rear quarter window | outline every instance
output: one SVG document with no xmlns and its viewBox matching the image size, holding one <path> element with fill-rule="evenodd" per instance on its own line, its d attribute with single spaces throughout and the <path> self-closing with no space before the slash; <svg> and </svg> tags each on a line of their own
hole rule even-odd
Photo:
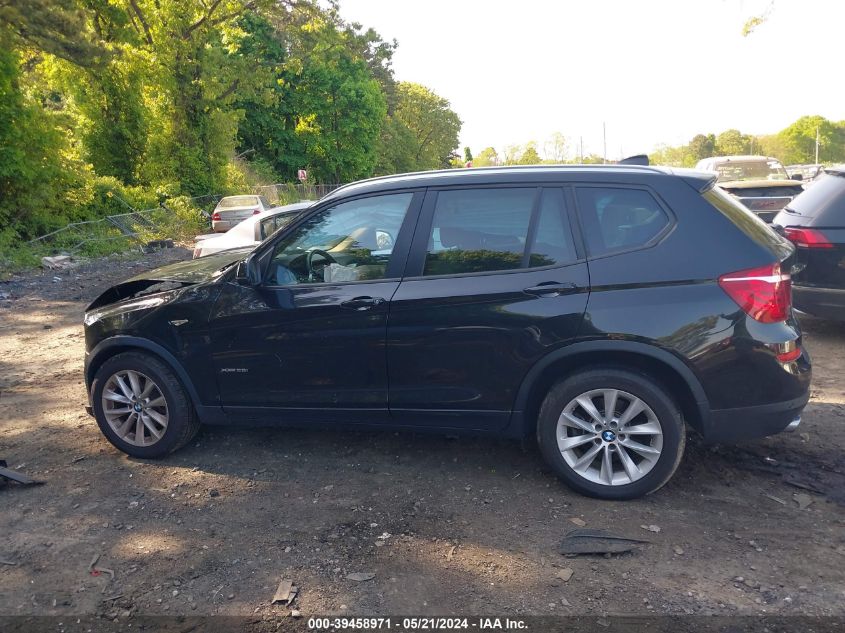
<svg viewBox="0 0 845 633">
<path fill-rule="evenodd" d="M 578 187 L 577 192 L 578 206 L 590 255 L 594 257 L 638 249 L 650 244 L 664 233 L 671 224 L 670 217 L 653 196 L 645 189 L 618 187 Z"/>
</svg>

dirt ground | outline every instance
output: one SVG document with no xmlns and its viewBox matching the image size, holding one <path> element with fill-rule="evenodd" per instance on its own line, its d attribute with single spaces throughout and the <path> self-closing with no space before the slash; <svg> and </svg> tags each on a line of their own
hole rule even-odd
<svg viewBox="0 0 845 633">
<path fill-rule="evenodd" d="M 288 614 L 288 607 L 270 604 L 280 578 L 291 579 L 301 590 L 295 606 L 303 614 L 572 614 L 845 615 L 845 327 L 810 319 L 804 321 L 806 342 L 815 363 L 814 391 L 799 431 L 738 446 L 707 447 L 693 437 L 679 471 L 667 487 L 643 500 L 615 503 L 587 499 L 571 492 L 544 467 L 536 449 L 505 441 L 393 433 L 207 428 L 187 448 L 162 461 L 131 460 L 108 444 L 84 410 L 82 311 L 85 305 L 106 287 L 140 271 L 190 256 L 185 249 L 99 260 L 68 271 L 33 274 L 0 283 L 0 460 L 47 483 L 41 486 L 0 485 L 0 615 L 131 616 L 136 614 L 245 615 L 260 617 Z M 617 556 L 566 558 L 557 552 L 563 535 L 581 524 L 651 541 L 635 552 Z M 94 556 L 115 575 L 88 573 Z M 349 580 L 353 573 L 375 574 L 370 581 Z"/>
</svg>

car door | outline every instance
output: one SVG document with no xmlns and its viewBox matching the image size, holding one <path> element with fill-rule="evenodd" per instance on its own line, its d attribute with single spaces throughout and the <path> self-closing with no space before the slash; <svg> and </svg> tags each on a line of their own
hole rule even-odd
<svg viewBox="0 0 845 633">
<path fill-rule="evenodd" d="M 246 418 L 313 420 L 385 421 L 387 414 L 387 383 L 385 351 L 386 323 L 389 302 L 399 284 L 399 276 L 407 256 L 407 246 L 423 193 L 404 191 L 382 195 L 371 195 L 324 206 L 275 236 L 256 256 L 265 262 L 262 283 L 253 286 L 226 282 L 210 318 L 213 358 L 223 409 Z"/>
<path fill-rule="evenodd" d="M 389 398 L 392 421 L 402 424 L 485 430 L 503 428 L 508 422 L 518 388 L 530 367 L 545 354 L 577 336 L 586 306 L 589 284 L 587 267 L 581 246 L 576 242 L 566 198 L 570 195 L 560 186 L 533 186 L 473 187 L 433 189 L 427 193 L 404 278 L 392 300 L 388 325 L 387 355 L 390 378 Z"/>
</svg>

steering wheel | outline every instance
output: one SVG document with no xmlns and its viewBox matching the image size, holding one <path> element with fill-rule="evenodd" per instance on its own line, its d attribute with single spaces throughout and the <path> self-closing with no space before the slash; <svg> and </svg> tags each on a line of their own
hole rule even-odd
<svg viewBox="0 0 845 633">
<path fill-rule="evenodd" d="M 326 264 L 336 263 L 336 261 L 327 251 L 320 249 L 312 249 L 306 252 L 306 266 L 309 281 L 315 281 L 314 276 L 313 259 L 314 255 L 318 255 L 322 257 L 326 260 Z"/>
</svg>

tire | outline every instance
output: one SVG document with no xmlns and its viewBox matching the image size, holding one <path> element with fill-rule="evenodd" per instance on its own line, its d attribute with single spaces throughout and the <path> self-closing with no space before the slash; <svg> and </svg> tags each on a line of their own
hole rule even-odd
<svg viewBox="0 0 845 633">
<path fill-rule="evenodd" d="M 661 384 L 647 375 L 616 368 L 596 368 L 573 375 L 555 384 L 550 390 L 541 406 L 537 423 L 538 444 L 544 459 L 565 483 L 578 492 L 587 496 L 611 500 L 633 499 L 655 492 L 669 480 L 677 469 L 684 451 L 686 439 L 685 427 L 679 408 Z M 612 416 L 605 416 L 606 405 L 615 404 Z M 637 414 L 636 400 L 645 407 Z M 581 402 L 593 405 L 592 414 Z M 626 420 L 626 413 L 631 413 L 631 420 Z M 591 459 L 589 452 L 596 452 Z"/>
<path fill-rule="evenodd" d="M 161 458 L 182 447 L 191 441 L 199 430 L 199 422 L 187 392 L 171 368 L 154 356 L 141 352 L 123 352 L 105 361 L 96 373 L 91 388 L 93 409 L 98 426 L 107 439 L 117 448 L 130 456 L 149 459 Z M 137 407 L 141 407 L 142 425 L 138 424 Z M 146 395 L 147 381 L 151 381 L 153 386 Z M 139 428 L 141 432 L 141 440 L 136 442 Z M 130 413 L 120 412 L 125 407 Z M 121 436 L 122 427 L 126 429 Z M 144 398 L 138 398 L 139 392 Z"/>
</svg>

